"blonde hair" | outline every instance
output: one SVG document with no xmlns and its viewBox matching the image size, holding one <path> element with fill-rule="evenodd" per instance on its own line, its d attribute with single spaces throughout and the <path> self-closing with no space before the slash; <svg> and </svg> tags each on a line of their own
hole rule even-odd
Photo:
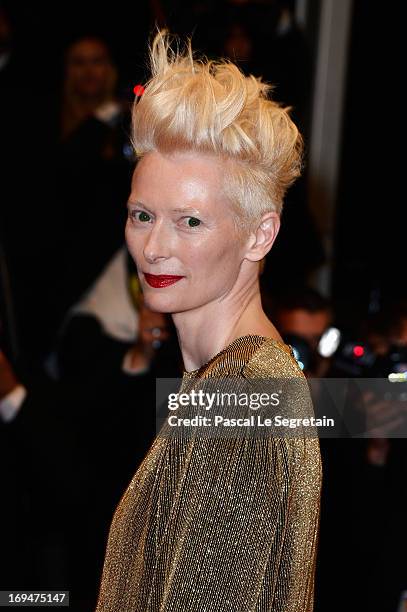
<svg viewBox="0 0 407 612">
<path fill-rule="evenodd" d="M 189 37 L 184 51 L 171 49 L 171 35 L 164 28 L 156 34 L 149 49 L 151 76 L 140 99 L 134 103 L 132 117 L 132 142 L 137 159 L 154 150 L 166 154 L 181 152 L 200 152 L 221 157 L 226 162 L 223 185 L 224 193 L 230 201 L 237 215 L 236 226 L 245 232 L 253 227 L 265 212 L 274 211 L 281 215 L 284 195 L 287 189 L 301 173 L 303 144 L 302 137 L 289 115 L 290 107 L 285 108 L 268 97 L 271 85 L 252 75 L 246 77 L 229 59 L 209 60 L 205 57 L 196 60 Z"/>
</svg>

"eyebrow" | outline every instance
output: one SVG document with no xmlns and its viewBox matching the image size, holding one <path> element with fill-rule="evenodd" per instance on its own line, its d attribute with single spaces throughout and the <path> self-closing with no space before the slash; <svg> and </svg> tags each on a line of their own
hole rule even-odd
<svg viewBox="0 0 407 612">
<path fill-rule="evenodd" d="M 191 212 L 199 214 L 201 213 L 195 208 L 191 207 L 175 207 L 177 208 L 173 208 L 171 212 Z M 152 212 L 146 205 L 141 202 L 128 200 L 127 205 L 128 206 L 140 206 L 142 207 L 152 214 L 154 214 Z"/>
</svg>

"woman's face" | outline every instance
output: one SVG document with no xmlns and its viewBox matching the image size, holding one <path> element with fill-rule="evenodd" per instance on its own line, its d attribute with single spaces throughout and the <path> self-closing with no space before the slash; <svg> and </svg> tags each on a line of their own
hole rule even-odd
<svg viewBox="0 0 407 612">
<path fill-rule="evenodd" d="M 244 245 L 238 238 L 230 205 L 222 194 L 222 162 L 215 158 L 201 154 L 179 153 L 167 157 L 155 151 L 145 155 L 135 168 L 128 205 L 128 218 L 126 226 L 126 239 L 129 250 L 136 264 L 146 304 L 150 309 L 161 312 L 174 313 L 195 309 L 212 302 L 220 302 L 230 291 L 236 282 L 243 257 Z M 156 278 L 160 275 L 174 275 L 182 277 L 171 284 L 175 279 Z"/>
</svg>

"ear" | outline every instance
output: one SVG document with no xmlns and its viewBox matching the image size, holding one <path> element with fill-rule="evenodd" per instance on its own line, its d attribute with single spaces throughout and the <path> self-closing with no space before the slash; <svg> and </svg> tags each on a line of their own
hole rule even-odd
<svg viewBox="0 0 407 612">
<path fill-rule="evenodd" d="M 269 252 L 276 238 L 280 228 L 280 218 L 277 212 L 268 212 L 263 215 L 256 229 L 252 230 L 247 242 L 247 249 L 245 255 L 245 259 L 252 261 L 260 261 Z"/>
</svg>

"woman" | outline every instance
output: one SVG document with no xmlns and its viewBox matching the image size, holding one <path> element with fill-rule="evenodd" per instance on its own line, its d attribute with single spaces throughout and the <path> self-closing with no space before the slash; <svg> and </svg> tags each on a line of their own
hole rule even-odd
<svg viewBox="0 0 407 612">
<path fill-rule="evenodd" d="M 270 87 L 252 76 L 247 78 L 230 62 L 194 61 L 190 44 L 185 53 L 172 53 L 167 32 L 158 32 L 151 47 L 152 76 L 133 112 L 133 144 L 139 160 L 132 181 L 125 238 L 138 270 L 147 307 L 172 314 L 184 362 L 182 391 L 203 380 L 304 378 L 292 352 L 262 310 L 258 279 L 260 264 L 277 236 L 284 192 L 301 171 L 301 138 L 287 111 L 265 97 Z M 245 437 L 241 432 L 226 440 L 210 436 L 171 436 L 167 423 L 159 433 L 115 511 L 109 537 L 96 612 L 171 611 L 312 611 L 321 482 L 321 465 L 318 438 Z M 296 399 L 309 403 L 309 396 Z"/>
</svg>

